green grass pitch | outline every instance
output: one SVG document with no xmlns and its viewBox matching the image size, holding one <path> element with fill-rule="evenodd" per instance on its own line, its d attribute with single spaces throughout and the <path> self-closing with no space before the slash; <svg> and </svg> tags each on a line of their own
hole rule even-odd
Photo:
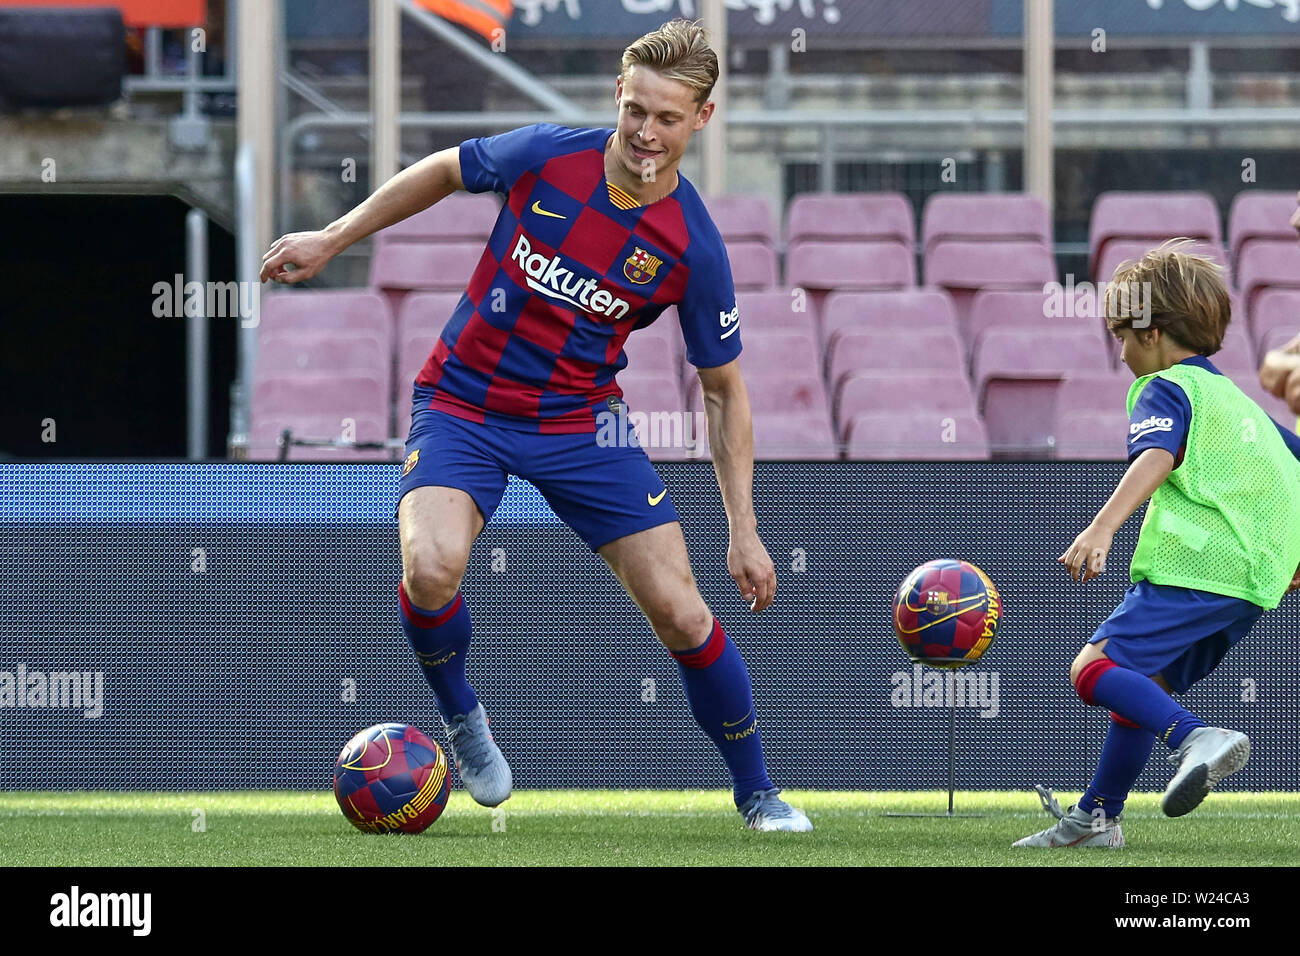
<svg viewBox="0 0 1300 956">
<path fill-rule="evenodd" d="M 0 792 L 0 866 L 134 866 L 601 865 L 754 865 L 1219 866 L 1300 865 L 1300 794 L 1214 793 L 1192 815 L 1172 821 L 1159 814 L 1158 794 L 1135 794 L 1125 811 L 1126 848 L 1116 851 L 1011 851 L 1010 843 L 1049 824 L 1033 793 L 958 792 L 956 812 L 982 816 L 932 819 L 887 817 L 888 812 L 944 812 L 947 793 L 785 791 L 785 798 L 808 813 L 816 829 L 812 834 L 762 834 L 745 831 L 726 791 L 520 791 L 497 812 L 475 805 L 463 791 L 454 791 L 442 817 L 422 835 L 372 836 L 354 830 L 341 815 L 330 792 Z M 1061 794 L 1062 806 L 1076 795 Z"/>
</svg>

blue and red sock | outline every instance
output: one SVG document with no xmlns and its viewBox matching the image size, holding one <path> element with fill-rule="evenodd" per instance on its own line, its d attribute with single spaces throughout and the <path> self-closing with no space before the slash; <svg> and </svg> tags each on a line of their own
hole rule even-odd
<svg viewBox="0 0 1300 956">
<path fill-rule="evenodd" d="M 1084 702 L 1093 706 L 1103 706 L 1154 735 L 1172 748 L 1177 748 L 1191 731 L 1207 725 L 1200 718 L 1183 708 L 1166 692 L 1150 678 L 1118 665 L 1107 658 L 1100 658 L 1087 664 L 1077 677 L 1076 692 Z"/>
<path fill-rule="evenodd" d="M 1155 735 L 1120 716 L 1112 712 L 1112 722 L 1108 731 L 1096 771 L 1077 807 L 1090 814 L 1100 806 L 1108 817 L 1116 817 L 1122 812 L 1129 792 L 1150 758 L 1155 742 Z"/>
<path fill-rule="evenodd" d="M 468 713 L 477 707 L 478 700 L 466 677 L 466 659 L 471 637 L 471 620 L 466 602 L 460 592 L 445 606 L 435 611 L 422 610 L 410 601 L 403 584 L 399 581 L 399 601 L 402 630 L 417 656 L 426 681 L 433 691 L 438 709 L 448 722 L 455 716 Z"/>
<path fill-rule="evenodd" d="M 698 724 L 716 745 L 731 775 L 736 806 L 740 806 L 758 790 L 772 789 L 774 785 L 766 771 L 749 676 L 741 654 L 715 618 L 710 636 L 702 646 L 688 651 L 671 653 L 678 664 L 688 703 Z"/>
</svg>

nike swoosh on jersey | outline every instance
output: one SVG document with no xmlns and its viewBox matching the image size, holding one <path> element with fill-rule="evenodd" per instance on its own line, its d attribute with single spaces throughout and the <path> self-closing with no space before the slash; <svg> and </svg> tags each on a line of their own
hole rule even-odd
<svg viewBox="0 0 1300 956">
<path fill-rule="evenodd" d="M 647 501 L 650 506 L 655 506 L 662 500 L 666 493 L 666 487 L 656 497 L 647 492 Z"/>
<path fill-rule="evenodd" d="M 545 210 L 540 207 L 540 201 L 538 200 L 532 204 L 531 209 L 533 212 L 543 216 L 561 219 L 566 219 L 567 217 L 563 215 Z"/>
</svg>

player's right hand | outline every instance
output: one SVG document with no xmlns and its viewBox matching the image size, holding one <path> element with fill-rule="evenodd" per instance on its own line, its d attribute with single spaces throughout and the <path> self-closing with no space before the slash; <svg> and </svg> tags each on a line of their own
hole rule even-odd
<svg viewBox="0 0 1300 956">
<path fill-rule="evenodd" d="M 313 277 L 318 274 L 333 257 L 334 251 L 324 231 L 290 233 L 277 239 L 263 258 L 260 278 L 262 282 L 270 280 L 286 284 L 295 284 Z"/>
</svg>

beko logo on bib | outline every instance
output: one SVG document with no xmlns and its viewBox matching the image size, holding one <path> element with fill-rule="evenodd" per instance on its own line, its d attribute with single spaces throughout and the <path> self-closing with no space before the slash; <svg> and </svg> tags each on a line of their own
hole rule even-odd
<svg viewBox="0 0 1300 956">
<path fill-rule="evenodd" d="M 630 309 L 629 303 L 603 289 L 598 289 L 599 279 L 593 276 L 581 276 L 563 265 L 559 256 L 547 257 L 539 253 L 533 253 L 528 238 L 520 234 L 509 258 L 518 263 L 526 276 L 528 287 L 538 293 L 584 312 L 603 315 L 612 319 L 622 318 Z"/>
<path fill-rule="evenodd" d="M 1168 417 L 1159 417 L 1151 416 L 1139 422 L 1130 424 L 1131 443 L 1148 434 L 1159 431 L 1172 432 L 1173 419 Z"/>
</svg>

